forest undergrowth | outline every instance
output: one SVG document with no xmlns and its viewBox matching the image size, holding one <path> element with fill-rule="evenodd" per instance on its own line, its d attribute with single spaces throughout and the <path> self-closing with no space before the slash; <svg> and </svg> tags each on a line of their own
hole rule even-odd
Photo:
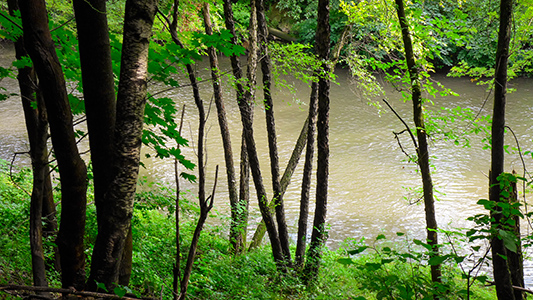
<svg viewBox="0 0 533 300">
<path fill-rule="evenodd" d="M 423 260 L 423 251 L 407 238 L 405 243 L 388 241 L 382 234 L 375 241 L 366 241 L 361 238 L 345 240 L 337 250 L 326 249 L 317 282 L 306 286 L 292 270 L 284 274 L 277 271 L 268 245 L 241 255 L 233 255 L 230 251 L 230 244 L 227 238 L 228 227 L 223 216 L 215 212 L 211 216 L 199 244 L 198 254 L 190 281 L 188 299 L 417 299 L 432 299 L 433 292 L 439 289 L 432 286 L 427 266 Z M 172 213 L 173 189 L 154 184 L 151 189 L 145 188 L 137 194 L 133 222 L 133 268 L 130 286 L 124 289 L 139 297 L 172 299 L 172 271 L 175 251 L 174 218 Z M 31 190 L 31 170 L 26 168 L 15 168 L 11 171 L 8 162 L 0 160 L 0 252 L 0 285 L 8 284 L 31 285 L 31 263 L 29 237 L 29 207 L 30 197 L 27 192 Z M 457 264 L 447 263 L 444 269 L 443 283 L 446 290 L 441 293 L 444 299 L 465 299 L 466 280 L 462 278 Z M 182 253 L 186 253 L 194 230 L 199 209 L 194 199 L 190 201 L 182 200 L 181 213 Z M 91 254 L 97 231 L 95 206 L 89 188 L 86 232 L 85 241 L 87 254 Z M 470 299 L 496 299 L 494 288 L 476 283 L 472 289 Z M 47 273 L 51 287 L 61 287 L 60 276 L 50 265 Z M 45 258 L 49 263 L 53 257 L 54 236 L 45 239 Z M 15 298 L 3 293 L 0 298 Z M 58 211 L 62 205 L 58 202 Z"/>
</svg>

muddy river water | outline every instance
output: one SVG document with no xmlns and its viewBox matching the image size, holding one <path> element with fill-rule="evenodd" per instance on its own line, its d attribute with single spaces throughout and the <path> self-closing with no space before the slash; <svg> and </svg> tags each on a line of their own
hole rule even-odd
<svg viewBox="0 0 533 300">
<path fill-rule="evenodd" d="M 399 120 L 385 106 L 380 110 L 368 103 L 356 89 L 347 70 L 337 69 L 337 83 L 331 86 L 330 137 L 330 168 L 328 206 L 329 244 L 334 247 L 347 238 L 373 238 L 382 233 L 393 239 L 395 232 L 404 232 L 415 238 L 425 238 L 423 204 L 413 204 L 419 197 L 417 191 L 422 183 L 415 164 L 407 162 L 392 132 L 405 129 Z M 470 226 L 465 218 L 484 211 L 476 203 L 478 199 L 487 198 L 488 182 L 487 176 L 490 163 L 490 150 L 483 149 L 485 135 L 469 135 L 470 147 L 457 146 L 436 136 L 430 142 L 430 152 L 437 198 L 436 209 L 439 226 L 446 228 Z M 295 92 L 281 88 L 274 91 L 275 110 L 280 160 L 284 168 L 306 117 L 310 87 L 306 84 L 294 82 Z M 507 111 L 507 125 L 512 129 L 520 143 L 522 151 L 533 150 L 533 79 L 515 79 L 509 86 L 515 91 L 508 96 Z M 434 105 L 428 109 L 436 111 L 442 107 L 451 108 L 460 107 L 469 108 L 483 116 L 491 114 L 492 95 L 486 89 L 465 78 L 450 78 L 437 74 L 433 78 L 460 95 L 434 98 Z M 17 96 L 0 103 L 0 158 L 11 159 L 14 152 L 27 150 L 28 146 L 20 100 Z M 187 158 L 196 161 L 194 150 L 197 122 L 195 108 L 189 86 L 166 93 L 181 105 L 187 103 L 183 136 L 191 141 L 190 147 L 183 150 Z M 222 145 L 214 105 L 208 119 L 207 154 L 207 172 L 211 176 L 206 187 L 211 187 L 215 165 L 224 166 Z M 292 233 L 296 234 L 302 166 L 301 162 L 285 195 L 288 222 Z M 152 158 L 143 160 L 146 167 L 141 174 L 151 180 L 173 184 L 173 161 Z M 241 125 L 238 109 L 227 80 L 225 98 L 234 153 L 239 153 Z M 263 108 L 257 104 L 254 119 L 255 136 L 264 175 L 269 173 L 268 156 Z M 386 86 L 386 95 L 396 110 L 408 123 L 412 125 L 412 103 L 403 103 L 400 94 Z M 225 172 L 220 172 L 215 208 L 221 213 L 228 212 Z M 515 169 L 520 175 L 523 171 L 519 154 L 511 151 L 506 158 L 507 171 Z M 5 45 L 0 48 L 0 63 L 6 67 L 14 57 L 13 48 Z M 17 81 L 4 79 L 0 84 L 11 92 L 18 92 Z M 466 122 L 458 122 L 448 126 L 461 133 L 471 126 Z M 210 83 L 202 85 L 204 101 L 208 103 L 211 98 Z M 252 224 L 260 220 L 256 205 L 252 205 Z M 508 133 L 505 142 L 512 147 L 516 146 L 514 138 Z M 412 153 L 413 149 L 407 137 L 403 140 L 404 148 Z M 193 195 L 195 190 L 194 184 L 182 183 Z M 530 155 L 524 159 L 529 167 L 533 163 Z M 18 163 L 27 164 L 28 158 L 20 157 Z M 224 68 L 228 69 L 228 62 L 224 60 Z M 270 179 L 265 177 L 265 183 L 269 185 Z M 256 204 L 256 198 L 252 195 L 252 203 Z M 285 77 L 291 83 L 293 78 Z"/>
</svg>

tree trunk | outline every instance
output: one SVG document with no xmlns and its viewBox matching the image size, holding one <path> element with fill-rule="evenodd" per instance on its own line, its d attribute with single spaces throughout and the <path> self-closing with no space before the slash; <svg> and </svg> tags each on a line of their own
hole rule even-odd
<svg viewBox="0 0 533 300">
<path fill-rule="evenodd" d="M 48 153 L 47 148 L 48 126 L 46 111 L 43 100 L 37 85 L 37 81 L 33 67 L 26 67 L 24 68 L 19 68 L 17 79 L 19 83 L 21 99 L 23 107 L 30 146 L 30 154 L 32 163 L 33 179 L 33 183 L 30 206 L 30 240 L 32 263 L 32 273 L 34 286 L 48 286 L 46 275 L 44 255 L 42 237 L 43 239 L 43 230 L 42 226 L 43 208 L 46 196 L 45 185 L 46 179 L 50 180 L 50 176 L 46 176 L 48 169 Z M 24 46 L 24 40 L 22 36 L 15 42 L 16 58 L 19 59 L 28 55 Z M 19 9 L 18 4 L 16 0 L 8 0 L 9 15 L 13 16 L 15 11 Z M 31 102 L 37 103 L 37 108 L 33 109 L 31 106 Z"/>
<path fill-rule="evenodd" d="M 210 46 L 208 49 L 213 87 L 215 103 L 217 110 L 218 121 L 221 133 L 224 151 L 224 155 L 226 167 L 226 171 L 231 210 L 230 243 L 232 244 L 234 252 L 238 253 L 242 251 L 243 242 L 241 233 L 242 229 L 239 223 L 239 216 L 242 209 L 239 205 L 239 195 L 237 191 L 237 187 L 232 149 L 229 129 L 222 95 L 219 65 L 215 47 Z M 208 3 L 204 3 L 203 10 L 204 23 L 206 34 L 211 35 L 213 34 Z"/>
<path fill-rule="evenodd" d="M 100 219 L 105 216 L 104 211 L 103 198 L 112 180 L 112 167 L 113 139 L 116 108 L 114 83 L 111 56 L 109 33 L 106 14 L 106 0 L 74 0 L 73 4 L 77 28 L 84 101 L 85 105 L 94 178 L 94 195 L 97 212 L 98 225 L 101 223 Z"/>
<path fill-rule="evenodd" d="M 230 231 L 230 242 L 235 253 L 241 253 L 245 250 L 247 227 L 249 199 L 249 180 L 250 170 L 245 137 L 244 128 L 243 128 L 241 144 L 240 167 L 239 192 L 239 198 L 236 207 L 240 208 L 234 218 L 233 213 Z M 236 79 L 236 92 L 237 101 L 245 101 L 246 95 L 250 95 L 248 90 L 245 91 L 241 81 L 243 77 L 238 57 L 234 55 L 230 56 L 233 73 Z M 231 42 L 235 45 L 239 44 L 236 33 L 233 16 L 232 5 L 230 0 L 224 0 L 223 3 L 224 14 L 226 27 L 232 35 Z M 253 28 L 255 17 L 251 11 L 250 16 L 250 27 Z M 255 69 L 256 61 L 252 61 L 252 64 L 248 66 Z M 252 92 L 255 85 L 255 71 L 253 72 L 254 84 L 251 90 Z M 254 57 L 253 53 L 249 53 L 249 59 Z M 251 44 L 254 40 L 252 34 L 252 39 Z M 249 86 L 252 83 L 248 82 Z"/>
<path fill-rule="evenodd" d="M 291 261 L 291 255 L 289 245 L 288 227 L 286 223 L 283 196 L 281 192 L 279 168 L 279 159 L 278 155 L 273 102 L 271 94 L 271 63 L 267 45 L 268 29 L 266 25 L 265 9 L 263 0 L 257 0 L 256 2 L 258 29 L 258 40 L 260 47 L 260 52 L 265 111 L 266 117 L 266 124 L 268 139 L 270 163 L 273 191 L 273 197 L 275 205 L 276 218 L 278 226 L 279 238 L 285 260 L 290 263 Z"/>
<path fill-rule="evenodd" d="M 309 105 L 309 110 L 307 128 L 307 141 L 306 154 L 303 173 L 302 176 L 302 183 L 298 229 L 297 246 L 295 256 L 295 263 L 298 268 L 302 267 L 304 264 L 305 253 L 307 237 L 307 228 L 309 205 L 309 196 L 312 177 L 314 148 L 317 109 L 318 93 L 318 83 L 313 81 Z"/>
<path fill-rule="evenodd" d="M 243 134 L 245 138 L 249 163 L 258 199 L 260 210 L 268 232 L 275 262 L 277 263 L 278 267 L 283 268 L 285 264 L 284 258 L 277 230 L 271 213 L 268 207 L 266 192 L 263 184 L 255 142 L 253 135 L 253 113 L 251 99 L 251 92 L 245 92 L 241 83 L 242 77 L 242 71 L 239 64 L 238 58 L 234 55 L 230 57 L 234 75 L 237 83 L 237 100 L 241 115 L 241 119 L 243 126 Z M 228 0 L 224 0 L 226 23 L 227 28 L 234 34 L 232 43 L 236 44 L 236 40 L 233 17 L 231 10 L 231 4 Z"/>
<path fill-rule="evenodd" d="M 128 0 L 126 4 L 124 26 L 123 46 L 116 112 L 117 110 L 114 138 L 113 179 L 108 188 L 104 201 L 104 216 L 100 219 L 102 223 L 99 227 L 99 231 L 93 253 L 93 260 L 89 282 L 89 288 L 96 289 L 96 282 L 104 283 L 109 290 L 118 282 L 120 262 L 123 254 L 126 237 L 131 225 L 131 219 L 133 212 L 133 199 L 136 187 L 139 168 L 142 130 L 144 122 L 144 110 L 146 102 L 146 87 L 148 51 L 153 21 L 157 10 L 157 0 L 144 1 L 138 0 Z"/>
<path fill-rule="evenodd" d="M 321 251 L 327 237 L 325 222 L 326 220 L 328 187 L 329 165 L 329 101 L 330 80 L 325 76 L 320 76 L 318 84 L 318 107 L 317 130 L 317 181 L 315 214 L 313 224 L 313 229 L 305 267 L 305 279 L 308 282 L 317 278 L 321 256 Z M 318 57 L 323 61 L 322 66 L 323 74 L 327 74 L 331 71 L 327 61 L 329 57 L 330 37 L 329 10 L 329 0 L 319 0 L 318 7 L 316 46 Z"/>
<path fill-rule="evenodd" d="M 198 142 L 197 146 L 198 156 L 198 181 L 199 187 L 198 194 L 198 198 L 200 209 L 200 216 L 195 229 L 189 250 L 188 256 L 180 286 L 180 294 L 178 299 L 185 299 L 195 257 L 199 239 L 209 212 L 212 208 L 213 204 L 214 190 L 212 195 L 206 199 L 205 186 L 205 165 L 204 160 L 205 156 L 204 141 L 206 118 L 204 106 L 203 102 L 198 92 L 198 86 L 194 85 L 197 89 L 194 96 L 194 100 L 198 110 L 199 121 L 198 132 Z M 211 65 L 214 78 L 213 84 L 215 89 L 215 98 L 220 98 L 214 101 L 222 101 L 221 97 L 220 82 L 214 79 L 218 78 L 217 73 L 218 68 L 215 69 L 214 62 L 216 65 L 216 54 L 211 46 L 209 53 L 211 61 Z M 212 34 L 209 17 L 209 7 L 207 3 L 204 3 L 203 12 L 206 29 L 207 34 Z M 193 82 L 193 74 L 191 65 L 187 65 L 191 82 Z M 215 177 L 215 187 L 218 174 L 218 165 L 217 167 L 217 174 Z M 220 121 L 220 109 L 219 112 L 219 123 Z M 224 143 L 224 147 L 228 146 Z M 217 91 L 219 94 L 217 97 Z"/>
<path fill-rule="evenodd" d="M 512 19 L 513 0 L 501 0 L 500 5 L 500 23 L 496 56 L 494 98 L 493 116 L 491 133 L 492 137 L 491 160 L 491 169 L 489 181 L 490 185 L 489 194 L 489 200 L 496 203 L 501 202 L 500 195 L 501 192 L 498 177 L 504 170 L 504 142 L 507 72 Z M 515 299 L 511 281 L 511 277 L 507 260 L 506 261 L 507 253 L 502 239 L 497 236 L 491 240 L 493 264 L 493 271 L 498 299 Z M 498 211 L 491 211 L 491 216 L 494 220 L 492 227 L 497 230 L 502 226 L 500 223 L 502 216 Z"/>
<path fill-rule="evenodd" d="M 507 248 L 506 249 L 511 277 L 511 281 L 513 286 L 518 287 L 525 288 L 524 276 L 523 261 L 523 256 L 521 240 L 520 227 L 520 216 L 516 215 L 513 215 L 512 218 L 514 222 L 514 226 L 512 226 L 513 231 L 516 236 L 518 240 L 517 248 L 515 252 L 514 252 Z M 510 195 L 509 199 L 509 204 L 514 205 L 518 203 L 518 198 L 517 183 L 512 181 L 509 191 Z M 525 295 L 523 291 L 519 289 L 514 289 L 515 300 L 520 300 L 525 299 Z M 517 174 L 513 169 L 513 177 Z"/>
<path fill-rule="evenodd" d="M 294 172 L 299 162 L 301 155 L 306 144 L 307 133 L 308 127 L 308 119 L 306 119 L 299 136 L 296 142 L 290 158 L 288 163 L 282 176 L 280 182 L 282 195 L 285 193 Z M 263 238 L 266 231 L 265 223 L 262 220 L 258 225 L 254 233 L 249 249 L 254 249 L 258 247 L 261 243 Z M 274 203 L 270 201 L 269 206 L 271 209 L 272 213 L 275 213 L 273 208 Z"/>
<path fill-rule="evenodd" d="M 239 201 L 237 205 L 240 209 L 234 222 L 232 222 L 236 228 L 234 229 L 230 228 L 230 233 L 235 233 L 235 236 L 230 236 L 230 242 L 235 253 L 241 253 L 245 251 L 246 247 L 248 218 L 249 214 L 250 184 L 250 170 L 248 156 L 247 154 L 246 141 L 243 130 L 241 134 L 240 168 L 239 187 Z"/>
<path fill-rule="evenodd" d="M 62 219 L 57 242 L 61 254 L 62 276 L 62 285 L 66 288 L 73 286 L 78 289 L 84 287 L 85 277 L 85 259 L 83 238 L 84 237 L 86 202 L 86 167 L 78 152 L 72 121 L 72 115 L 68 100 L 63 73 L 56 54 L 54 44 L 48 26 L 48 20 L 45 2 L 41 0 L 32 0 L 19 3 L 24 30 L 25 45 L 32 60 L 40 81 L 40 85 L 49 119 L 52 137 L 52 142 L 56 154 L 61 181 L 62 193 Z"/>
<path fill-rule="evenodd" d="M 400 23 L 405 51 L 405 55 L 411 83 L 414 118 L 414 122 L 417 129 L 418 149 L 417 148 L 418 162 L 422 178 L 425 209 L 425 214 L 427 230 L 427 242 L 432 248 L 431 257 L 439 257 L 437 229 L 437 224 L 435 214 L 433 191 L 433 186 L 430 171 L 427 137 L 425 129 L 422 105 L 421 90 L 417 66 L 416 66 L 409 26 L 406 18 L 403 4 L 403 0 L 396 0 L 398 18 Z M 441 273 L 440 264 L 431 266 L 431 277 L 433 282 L 440 282 Z"/>
</svg>

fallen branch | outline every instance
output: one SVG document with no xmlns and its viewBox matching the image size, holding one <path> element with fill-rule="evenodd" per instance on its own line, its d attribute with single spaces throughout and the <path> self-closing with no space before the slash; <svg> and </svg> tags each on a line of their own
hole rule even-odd
<svg viewBox="0 0 533 300">
<path fill-rule="evenodd" d="M 42 292 L 46 292 L 68 294 L 77 295 L 81 296 L 94 297 L 106 299 L 114 299 L 137 300 L 157 300 L 157 298 L 139 298 L 128 296 L 121 297 L 117 295 L 113 294 L 103 293 L 84 291 L 78 291 L 74 289 L 55 288 L 47 287 L 35 286 L 13 285 L 0 285 L 0 291 L 19 291 Z M 43 297 L 42 295 L 38 298 L 54 299 L 56 298 Z"/>
</svg>

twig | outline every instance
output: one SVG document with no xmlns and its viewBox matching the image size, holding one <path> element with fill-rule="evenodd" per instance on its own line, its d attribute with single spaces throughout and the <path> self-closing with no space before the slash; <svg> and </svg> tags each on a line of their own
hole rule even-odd
<svg viewBox="0 0 533 300">
<path fill-rule="evenodd" d="M 2 12 L 0 10 L 0 15 L 20 29 L 23 30 L 22 26 L 17 23 L 14 21 L 9 17 Z"/>
<path fill-rule="evenodd" d="M 218 170 L 219 166 L 217 164 L 215 174 L 215 178 L 213 186 L 212 195 L 206 200 L 209 201 L 208 210 L 209 211 L 212 209 L 214 201 L 215 194 L 218 177 Z"/>
<path fill-rule="evenodd" d="M 522 287 L 516 286 L 512 286 L 513 288 L 514 289 L 528 293 L 533 294 L 533 290 L 527 289 Z"/>
<path fill-rule="evenodd" d="M 391 110 L 402 123 L 403 123 L 410 135 L 414 145 L 418 153 L 418 146 L 415 138 L 413 134 L 408 125 L 402 118 L 392 107 L 385 99 L 382 99 L 385 103 Z"/>
<path fill-rule="evenodd" d="M 524 179 L 522 183 L 525 212 L 525 216 L 529 215 L 528 214 L 528 211 L 526 199 L 526 192 L 525 194 L 526 186 L 526 179 L 525 181 L 526 174 L 531 176 L 528 171 L 527 172 L 526 166 L 521 150 L 520 144 L 516 135 L 512 129 L 509 126 L 505 125 L 504 128 L 506 128 L 510 131 L 514 138 L 516 143 L 519 154 L 520 159 L 521 159 L 523 170 L 523 177 Z M 526 217 L 530 228 L 532 228 L 533 226 L 529 217 Z"/>
<path fill-rule="evenodd" d="M 394 136 L 395 134 L 395 139 L 396 139 L 401 150 L 409 159 L 409 160 L 416 161 L 416 159 L 412 159 L 414 158 L 409 154 L 407 153 L 403 147 L 399 138 L 399 135 L 403 134 L 405 132 L 410 130 L 405 129 L 400 132 L 393 132 Z"/>
<path fill-rule="evenodd" d="M 149 300 L 154 300 L 158 298 L 150 298 L 120 297 L 114 294 L 103 293 L 84 291 L 78 291 L 74 289 L 55 288 L 47 287 L 35 286 L 13 285 L 0 285 L 0 291 L 23 291 L 46 292 L 59 293 L 76 295 L 83 296 L 94 297 L 108 299 L 115 299 L 136 300 L 140 299 Z"/>
<path fill-rule="evenodd" d="M 56 27 L 49 31 L 52 32 L 64 26 L 69 23 L 73 20 L 74 20 L 74 16 L 72 17 L 68 20 L 64 22 L 64 23 Z M 84 1 L 88 3 L 90 2 L 86 1 Z"/>
</svg>

